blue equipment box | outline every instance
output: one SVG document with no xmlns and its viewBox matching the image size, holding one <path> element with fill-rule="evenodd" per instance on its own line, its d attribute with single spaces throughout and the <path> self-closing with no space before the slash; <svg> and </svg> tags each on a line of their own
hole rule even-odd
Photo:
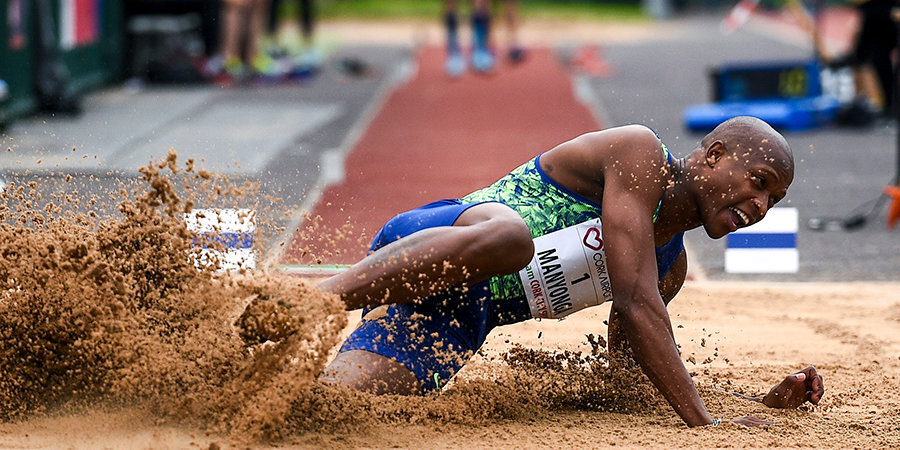
<svg viewBox="0 0 900 450">
<path fill-rule="evenodd" d="M 741 115 L 755 116 L 778 128 L 791 131 L 804 130 L 821 126 L 833 120 L 840 106 L 838 99 L 823 93 L 820 77 L 820 65 L 815 61 L 787 61 L 779 62 L 733 64 L 720 67 L 711 72 L 714 103 L 692 105 L 684 110 L 685 127 L 693 131 L 708 131 L 727 119 Z"/>
</svg>

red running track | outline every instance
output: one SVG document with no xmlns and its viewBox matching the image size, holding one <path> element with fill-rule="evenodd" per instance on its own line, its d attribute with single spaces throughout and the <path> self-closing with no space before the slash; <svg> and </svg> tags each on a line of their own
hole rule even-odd
<svg viewBox="0 0 900 450">
<path fill-rule="evenodd" d="M 443 73 L 444 50 L 435 46 L 418 51 L 418 74 L 391 94 L 349 155 L 345 163 L 346 177 L 343 183 L 329 187 L 310 213 L 310 217 L 295 233 L 282 258 L 282 264 L 351 263 L 363 257 L 373 236 L 382 225 L 397 213 L 443 198 L 458 198 L 495 181 L 526 160 L 584 132 L 598 129 L 598 125 L 587 108 L 575 99 L 569 75 L 549 49 L 531 49 L 525 62 L 512 66 L 502 61 L 491 75 L 466 74 L 453 81 Z"/>
</svg>

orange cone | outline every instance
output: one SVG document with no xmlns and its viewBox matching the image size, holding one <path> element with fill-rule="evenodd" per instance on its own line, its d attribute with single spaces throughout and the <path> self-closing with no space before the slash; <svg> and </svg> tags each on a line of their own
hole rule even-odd
<svg viewBox="0 0 900 450">
<path fill-rule="evenodd" d="M 572 64 L 578 67 L 589 75 L 595 77 L 602 78 L 610 76 L 612 72 L 611 68 L 604 59 L 603 54 L 603 49 L 596 45 L 585 45 L 577 49 L 572 59 Z"/>
<path fill-rule="evenodd" d="M 887 220 L 887 228 L 892 231 L 900 217 L 900 185 L 896 186 L 886 186 L 884 189 L 884 193 L 894 198 L 890 205 Z"/>
</svg>

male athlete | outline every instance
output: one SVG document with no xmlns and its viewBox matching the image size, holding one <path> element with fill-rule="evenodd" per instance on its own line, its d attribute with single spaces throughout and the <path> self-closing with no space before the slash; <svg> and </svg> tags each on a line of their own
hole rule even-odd
<svg viewBox="0 0 900 450">
<path fill-rule="evenodd" d="M 492 328 L 536 317 L 556 318 L 612 299 L 608 331 L 611 351 L 629 348 L 643 371 L 689 427 L 720 423 L 709 415 L 677 351 L 666 306 L 682 286 L 687 272 L 682 232 L 702 226 L 713 239 L 758 222 L 784 195 L 794 176 L 793 156 L 786 140 L 766 123 L 753 117 L 737 117 L 717 126 L 686 158 L 674 159 L 652 130 L 636 124 L 584 134 L 535 157 L 490 186 L 459 199 L 439 201 L 399 215 L 389 221 L 375 237 L 370 255 L 344 272 L 320 283 L 321 290 L 339 294 L 349 309 L 364 308 L 362 322 L 346 340 L 335 360 L 326 368 L 323 379 L 374 393 L 418 394 L 439 388 L 460 369 L 481 345 Z M 771 407 L 796 407 L 808 400 L 816 405 L 824 393 L 823 381 L 812 366 L 788 377 L 759 401 Z M 747 415 L 732 420 L 749 427 L 771 423 Z"/>
</svg>

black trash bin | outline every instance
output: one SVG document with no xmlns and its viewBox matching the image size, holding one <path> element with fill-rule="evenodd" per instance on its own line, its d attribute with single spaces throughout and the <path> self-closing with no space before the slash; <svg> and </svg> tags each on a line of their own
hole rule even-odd
<svg viewBox="0 0 900 450">
<path fill-rule="evenodd" d="M 33 70 L 32 37 L 32 22 L 27 14 L 28 0 L 7 0 L 0 9 L 0 68 L 0 129 L 17 117 L 34 111 L 37 107 L 37 100 L 35 95 L 32 77 Z"/>
</svg>

